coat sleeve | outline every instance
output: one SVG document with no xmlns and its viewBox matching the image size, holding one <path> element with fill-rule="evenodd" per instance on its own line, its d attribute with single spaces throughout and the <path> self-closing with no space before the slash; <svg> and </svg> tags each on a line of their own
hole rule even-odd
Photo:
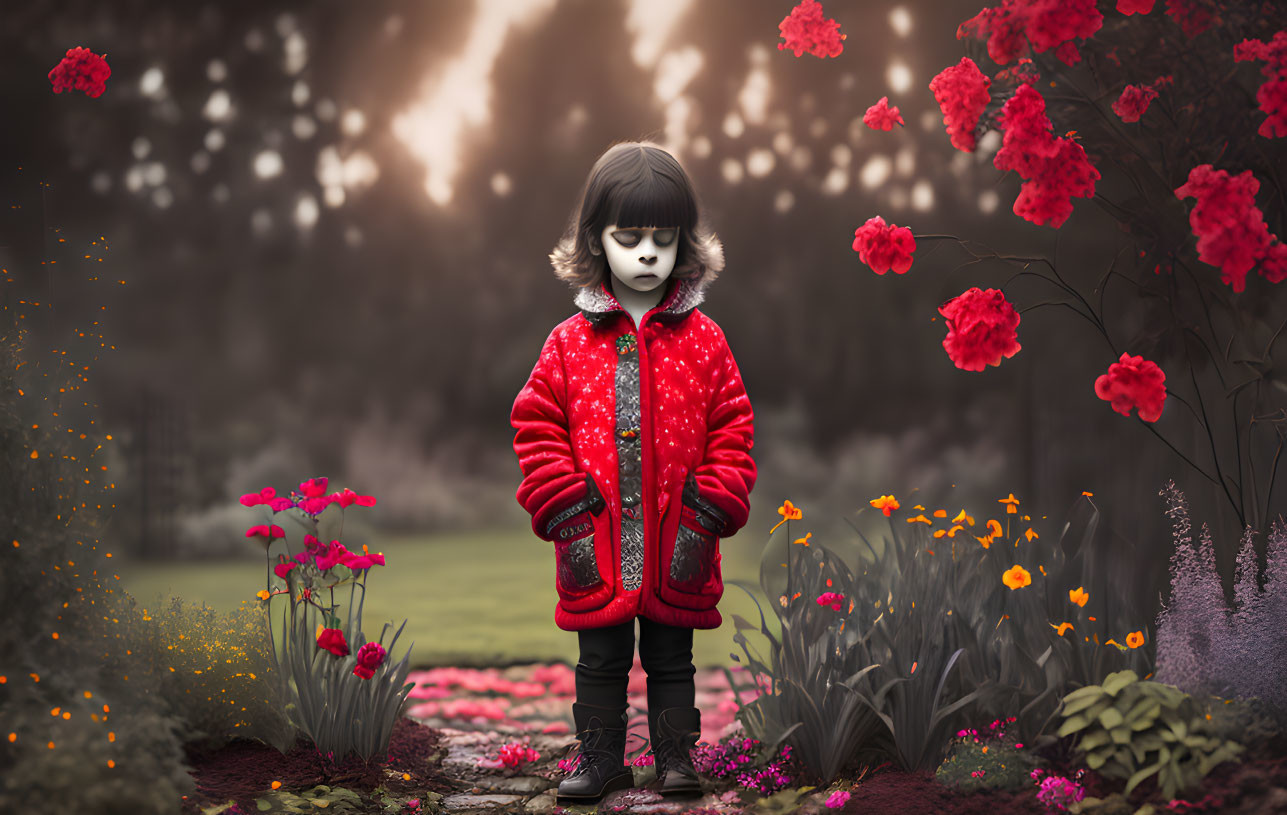
<svg viewBox="0 0 1287 815">
<path fill-rule="evenodd" d="M 706 446 L 702 464 L 698 467 L 696 478 L 698 492 L 701 497 L 715 506 L 724 517 L 723 537 L 729 537 L 746 524 L 749 514 L 749 495 L 753 488 L 758 472 L 750 453 L 753 443 L 753 412 L 737 365 L 721 332 L 717 368 L 714 375 L 715 386 L 708 412 Z"/>
<path fill-rule="evenodd" d="M 511 414 L 511 424 L 516 430 L 514 445 L 523 477 L 516 494 L 517 500 L 532 517 L 532 528 L 537 537 L 550 541 L 544 530 L 551 519 L 562 509 L 585 497 L 587 486 L 586 474 L 576 470 L 571 447 L 566 400 L 566 386 L 562 352 L 557 332 L 552 332 L 546 341 L 530 377 L 515 399 Z"/>
</svg>

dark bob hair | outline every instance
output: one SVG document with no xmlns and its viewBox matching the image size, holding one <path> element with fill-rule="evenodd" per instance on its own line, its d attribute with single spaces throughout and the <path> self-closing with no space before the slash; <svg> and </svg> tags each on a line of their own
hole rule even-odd
<svg viewBox="0 0 1287 815">
<path fill-rule="evenodd" d="M 566 232 L 549 257 L 559 279 L 578 287 L 596 287 L 606 279 L 610 270 L 600 242 L 603 229 L 612 224 L 622 227 L 679 227 L 680 236 L 673 276 L 678 279 L 695 279 L 700 289 L 716 278 L 724 263 L 722 244 L 716 236 L 705 227 L 697 195 L 690 177 L 671 154 L 651 141 L 627 141 L 613 144 L 601 155 L 592 168 L 583 188 L 579 204 L 573 213 Z"/>
</svg>

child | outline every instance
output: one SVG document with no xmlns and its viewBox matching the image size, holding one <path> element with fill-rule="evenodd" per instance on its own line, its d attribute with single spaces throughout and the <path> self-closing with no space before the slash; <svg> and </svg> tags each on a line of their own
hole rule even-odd
<svg viewBox="0 0 1287 815">
<path fill-rule="evenodd" d="M 633 775 L 624 762 L 628 675 L 633 662 L 635 618 L 639 618 L 639 658 L 647 673 L 649 732 L 662 794 L 692 794 L 701 790 L 689 754 L 700 734 L 700 713 L 694 706 L 693 629 L 717 629 L 723 620 L 716 606 L 723 593 L 718 542 L 746 524 L 754 481 L 752 410 L 738 369 L 719 326 L 696 308 L 724 263 L 721 242 L 703 226 L 693 182 L 674 157 L 654 143 L 615 143 L 594 163 L 566 234 L 550 256 L 558 278 L 581 287 L 573 300 L 581 312 L 555 326 L 513 408 L 514 445 L 523 476 L 516 498 L 531 515 L 534 534 L 554 544 L 558 596 L 554 622 L 563 630 L 578 631 L 577 699 L 572 708 L 581 748 L 577 770 L 558 785 L 559 802 L 592 803 L 608 792 L 633 786 Z"/>
</svg>

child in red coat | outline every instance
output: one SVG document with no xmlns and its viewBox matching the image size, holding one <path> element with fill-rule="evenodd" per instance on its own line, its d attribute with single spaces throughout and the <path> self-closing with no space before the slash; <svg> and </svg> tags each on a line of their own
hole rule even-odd
<svg viewBox="0 0 1287 815">
<path fill-rule="evenodd" d="M 532 516 L 533 532 L 556 547 L 557 626 L 578 632 L 577 701 L 573 706 L 581 752 L 578 769 L 558 786 L 559 802 L 585 803 L 633 785 L 632 772 L 623 765 L 628 682 L 638 618 L 640 660 L 647 673 L 650 735 L 662 794 L 691 794 L 701 790 L 688 753 L 700 734 L 700 713 L 694 706 L 693 630 L 718 628 L 723 621 L 716 606 L 723 592 L 718 543 L 745 525 L 754 481 L 752 412 L 739 371 L 720 328 L 696 307 L 723 266 L 722 245 L 704 226 L 692 181 L 674 157 L 652 142 L 625 142 L 612 145 L 593 166 L 565 236 L 550 256 L 558 278 L 580 287 L 574 301 L 580 312 L 554 327 L 513 407 L 514 445 L 524 477 L 516 498 Z"/>
</svg>

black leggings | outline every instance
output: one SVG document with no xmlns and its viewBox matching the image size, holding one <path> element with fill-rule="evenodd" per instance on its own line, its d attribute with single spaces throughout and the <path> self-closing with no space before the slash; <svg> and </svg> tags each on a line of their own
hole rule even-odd
<svg viewBox="0 0 1287 815">
<path fill-rule="evenodd" d="M 693 707 L 695 699 L 694 667 L 692 654 L 693 628 L 657 623 L 641 615 L 638 619 L 640 661 L 647 674 L 648 709 L 651 713 L 674 707 Z M 615 626 L 578 631 L 580 655 L 575 671 L 578 703 L 619 709 L 627 704 L 627 686 L 635 648 L 635 619 Z"/>
</svg>

